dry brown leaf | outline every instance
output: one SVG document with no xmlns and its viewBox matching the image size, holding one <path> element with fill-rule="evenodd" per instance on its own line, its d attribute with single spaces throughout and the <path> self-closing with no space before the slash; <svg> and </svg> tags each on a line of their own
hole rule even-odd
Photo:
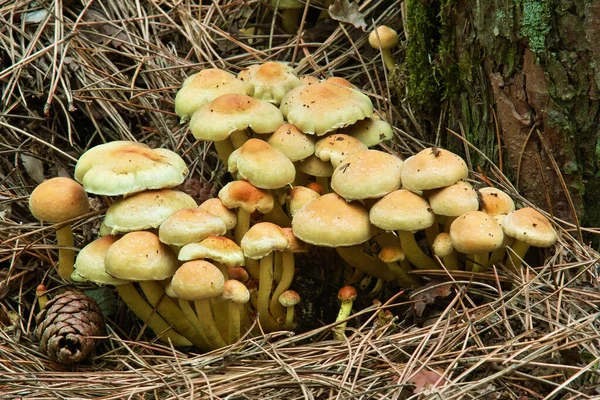
<svg viewBox="0 0 600 400">
<path fill-rule="evenodd" d="M 359 10 L 358 2 L 353 2 L 351 3 L 347 0 L 335 0 L 329 7 L 328 11 L 331 18 L 337 21 L 351 24 L 355 27 L 364 31 L 367 26 L 363 14 L 360 13 Z"/>
<path fill-rule="evenodd" d="M 44 173 L 44 169 L 42 161 L 38 158 L 22 153 L 21 158 L 22 164 L 26 172 L 32 180 L 33 180 L 38 184 L 45 180 Z"/>
<path fill-rule="evenodd" d="M 439 387 L 443 386 L 447 384 L 447 380 L 445 378 L 441 379 L 443 371 L 433 370 L 425 370 L 423 369 L 409 379 L 409 382 L 415 383 L 415 388 L 413 392 L 416 394 L 421 392 L 430 388 Z"/>
<path fill-rule="evenodd" d="M 418 293 L 411 297 L 415 302 L 413 305 L 416 316 L 421 316 L 427 304 L 430 304 L 434 302 L 436 298 L 441 297 L 446 297 L 451 294 L 452 284 L 441 284 L 437 281 L 431 281 L 425 285 L 420 289 Z"/>
</svg>

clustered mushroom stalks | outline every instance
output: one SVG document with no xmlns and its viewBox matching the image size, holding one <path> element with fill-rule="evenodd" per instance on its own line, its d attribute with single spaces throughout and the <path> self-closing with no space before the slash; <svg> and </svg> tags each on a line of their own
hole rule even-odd
<svg viewBox="0 0 600 400">
<path fill-rule="evenodd" d="M 376 116 L 370 98 L 344 80 L 298 77 L 286 64 L 271 62 L 249 67 L 236 77 L 227 72 L 210 68 L 188 78 L 176 98 L 176 113 L 188 121 L 196 139 L 211 140 L 234 180 L 226 184 L 216 197 L 198 205 L 191 196 L 176 189 L 189 173 L 182 158 L 168 149 L 152 149 L 140 143 L 119 141 L 92 147 L 78 159 L 74 177 L 91 194 L 117 197 L 106 211 L 101 237 L 81 250 L 71 276 L 74 281 L 91 281 L 101 285 L 114 285 L 126 305 L 164 342 L 208 351 L 234 343 L 253 325 L 258 333 L 297 328 L 295 305 L 303 302 L 294 290 L 295 254 L 323 247 L 334 248 L 344 262 L 358 272 L 342 293 L 339 321 L 346 321 L 356 298 L 356 285 L 365 275 L 377 280 L 377 288 L 390 281 L 407 290 L 423 283 L 414 271 L 436 269 L 482 271 L 502 262 L 516 272 L 528 246 L 550 246 L 558 239 L 549 221 L 539 213 L 515 208 L 510 196 L 493 188 L 476 191 L 468 182 L 469 172 L 463 158 L 442 148 L 427 148 L 407 159 L 373 148 L 393 136 L 390 124 Z M 338 339 L 345 338 L 345 322 L 340 322 L 333 335 Z M 57 223 L 61 222 L 44 215 L 41 219 Z"/>
</svg>

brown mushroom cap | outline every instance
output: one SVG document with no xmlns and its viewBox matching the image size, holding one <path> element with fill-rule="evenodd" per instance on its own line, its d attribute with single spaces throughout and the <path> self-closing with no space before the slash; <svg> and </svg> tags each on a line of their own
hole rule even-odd
<svg viewBox="0 0 600 400">
<path fill-rule="evenodd" d="M 171 283 L 171 287 L 177 298 L 192 301 L 208 299 L 217 297 L 223 293 L 225 278 L 219 269 L 211 263 L 204 260 L 195 260 L 184 263 L 173 276 Z"/>
<path fill-rule="evenodd" d="M 272 61 L 269 61 L 264 63 L 252 65 L 238 74 L 238 79 L 249 83 L 253 89 L 252 96 L 258 99 L 276 104 L 279 104 L 284 95 L 292 89 L 302 84 L 293 69 L 285 63 Z"/>
<path fill-rule="evenodd" d="M 277 128 L 273 134 L 267 139 L 267 143 L 287 156 L 292 162 L 301 161 L 314 154 L 315 150 L 315 139 L 312 137 L 301 132 L 294 124 L 286 123 Z"/>
<path fill-rule="evenodd" d="M 107 210 L 104 222 L 107 227 L 111 228 L 113 234 L 153 228 L 158 228 L 166 219 L 179 210 L 189 208 L 196 208 L 197 205 L 194 199 L 186 193 L 180 191 L 167 189 L 160 190 L 150 190 L 134 194 L 125 198 L 116 201 Z"/>
<path fill-rule="evenodd" d="M 38 185 L 31 194 L 29 200 L 29 208 L 33 216 L 40 221 L 46 221 L 52 223 L 59 223 L 74 218 L 78 217 L 89 212 L 89 202 L 88 197 L 83 187 L 78 183 L 70 178 L 56 177 L 47 180 Z"/>
<path fill-rule="evenodd" d="M 175 111 L 178 116 L 190 116 L 201 106 L 211 101 L 224 94 L 251 94 L 252 88 L 250 84 L 241 80 L 236 79 L 234 75 L 226 71 L 219 69 L 209 68 L 201 71 L 186 78 L 181 88 L 177 93 L 175 100 Z"/>
<path fill-rule="evenodd" d="M 325 162 L 330 162 L 334 168 L 340 164 L 349 156 L 360 151 L 367 150 L 367 146 L 357 139 L 348 135 L 338 133 L 323 138 L 317 141 L 314 151 L 315 155 Z"/>
<path fill-rule="evenodd" d="M 263 189 L 274 189 L 281 188 L 293 182 L 295 178 L 296 171 L 292 162 L 281 152 L 270 146 L 267 142 L 254 138 L 248 140 L 238 149 L 233 152 L 229 158 L 229 172 L 237 172 L 240 179 L 245 179 L 257 187 Z"/>
<path fill-rule="evenodd" d="M 171 277 L 175 272 L 179 265 L 176 255 L 170 247 L 160 242 L 158 236 L 150 232 L 144 231 L 129 232 L 111 245 L 108 250 L 105 257 L 105 269 L 107 273 L 117 278 L 136 281 L 149 280 L 161 280 Z"/>
<path fill-rule="evenodd" d="M 501 223 L 505 234 L 527 244 L 537 247 L 549 247 L 555 244 L 558 238 L 557 234 L 548 219 L 536 210 L 530 207 L 525 207 L 507 214 Z"/>
<path fill-rule="evenodd" d="M 233 279 L 229 279 L 224 282 L 223 291 L 221 295 L 224 300 L 232 302 L 238 304 L 243 304 L 247 303 L 250 299 L 250 293 L 247 287 L 241 282 Z"/>
<path fill-rule="evenodd" d="M 449 151 L 438 148 L 427 148 L 405 160 L 402 173 L 402 183 L 404 188 L 410 190 L 427 190 L 440 188 L 451 185 L 462 179 L 466 179 L 468 175 L 468 169 L 464 160 L 457 155 Z"/>
<path fill-rule="evenodd" d="M 286 290 L 279 296 L 278 300 L 280 304 L 284 307 L 289 307 L 297 305 L 301 300 L 300 296 L 296 291 L 290 290 Z"/>
<path fill-rule="evenodd" d="M 368 217 L 368 213 L 364 206 L 357 202 L 348 202 L 336 193 L 329 193 L 318 198 L 297 211 L 292 220 L 292 228 L 295 236 L 306 243 L 328 247 L 352 246 L 369 240 L 374 233 Z"/>
<path fill-rule="evenodd" d="M 220 236 L 210 236 L 197 243 L 190 243 L 182 247 L 178 255 L 179 261 L 188 261 L 196 259 L 210 259 L 229 267 L 237 267 L 245 265 L 245 258 L 242 250 L 233 240 Z"/>
<path fill-rule="evenodd" d="M 205 210 L 198 208 L 187 208 L 175 212 L 162 223 L 159 228 L 159 235 L 160 241 L 168 245 L 183 246 L 189 243 L 199 242 L 212 235 L 221 235 L 226 233 L 227 229 L 223 220 L 219 217 Z"/>
<path fill-rule="evenodd" d="M 470 211 L 475 211 L 479 209 L 479 199 L 477 193 L 469 183 L 461 180 L 447 187 L 435 190 L 430 193 L 428 197 L 429 204 L 436 215 L 455 217 L 459 216 Z"/>
<path fill-rule="evenodd" d="M 338 292 L 338 299 L 342 302 L 354 301 L 357 297 L 357 292 L 355 288 L 351 286 L 343 286 Z"/>
<path fill-rule="evenodd" d="M 349 156 L 335 169 L 331 179 L 331 186 L 333 190 L 347 200 L 359 200 L 371 198 L 378 198 L 398 189 L 401 185 L 400 177 L 403 163 L 401 159 L 388 153 L 376 150 L 363 150 Z"/>
<path fill-rule="evenodd" d="M 260 259 L 265 257 L 274 251 L 283 251 L 287 249 L 290 244 L 287 237 L 281 227 L 269 222 L 261 222 L 251 226 L 242 239 L 240 245 L 246 257 L 252 259 Z"/>
<path fill-rule="evenodd" d="M 183 182 L 189 171 L 183 159 L 176 153 L 167 149 L 152 149 L 146 145 L 140 143 L 125 141 L 114 141 L 96 146 L 85 152 L 79 159 L 75 168 L 75 179 L 82 184 L 87 192 L 96 194 L 113 196 L 120 195 L 125 195 L 150 189 L 157 189 L 173 187 Z"/>
<path fill-rule="evenodd" d="M 280 109 L 289 122 L 294 124 L 303 132 L 320 136 L 326 133 L 352 124 L 361 119 L 371 117 L 373 113 L 373 107 L 370 99 L 359 91 L 346 87 L 324 82 L 314 84 L 298 86 L 286 94 L 282 100 Z"/>
<path fill-rule="evenodd" d="M 259 100 L 249 96 L 236 94 L 227 94 L 219 97 L 212 101 L 201 106 L 193 115 L 190 121 L 190 130 L 196 139 L 212 141 L 222 141 L 228 138 L 231 133 L 249 128 L 258 133 L 271 133 L 284 123 L 281 113 L 277 107 L 270 103 Z"/>
<path fill-rule="evenodd" d="M 393 231 L 398 230 L 411 232 L 425 229 L 431 227 L 435 222 L 435 216 L 430 207 L 427 201 L 420 196 L 408 190 L 400 189 L 386 195 L 372 206 L 370 212 L 370 219 L 373 225 L 388 231 Z"/>
<path fill-rule="evenodd" d="M 230 209 L 241 208 L 248 213 L 252 213 L 258 211 L 265 214 L 271 211 L 274 206 L 274 200 L 271 194 L 263 190 L 258 188 L 246 181 L 239 180 L 228 183 L 219 191 L 218 196 L 226 207 Z"/>
<path fill-rule="evenodd" d="M 452 244 L 457 251 L 467 254 L 488 252 L 496 250 L 502 245 L 504 236 L 502 229 L 493 217 L 481 211 L 471 211 L 460 216 L 451 224 L 449 233 L 451 238 Z"/>
<path fill-rule="evenodd" d="M 499 189 L 491 187 L 480 188 L 479 191 L 481 202 L 481 210 L 491 215 L 507 214 L 515 210 L 515 204 L 511 197 L 503 191 Z"/>
<path fill-rule="evenodd" d="M 402 249 L 400 245 L 390 245 L 382 247 L 378 254 L 378 258 L 382 261 L 386 263 L 392 263 L 405 260 L 406 256 Z"/>
</svg>

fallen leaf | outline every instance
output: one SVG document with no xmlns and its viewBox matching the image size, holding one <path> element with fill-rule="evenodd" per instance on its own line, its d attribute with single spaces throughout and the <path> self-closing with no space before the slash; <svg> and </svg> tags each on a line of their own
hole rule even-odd
<svg viewBox="0 0 600 400">
<path fill-rule="evenodd" d="M 44 169 L 42 161 L 35 157 L 22 153 L 21 158 L 23 166 L 27 174 L 38 184 L 45 180 L 44 175 Z"/>
<path fill-rule="evenodd" d="M 328 11 L 331 18 L 337 21 L 351 24 L 355 27 L 364 31 L 367 26 L 363 15 L 359 11 L 358 1 L 350 3 L 348 0 L 335 0 L 329 7 Z"/>
<path fill-rule="evenodd" d="M 430 304 L 434 302 L 436 298 L 441 297 L 446 297 L 451 294 L 452 284 L 440 284 L 440 282 L 435 281 L 431 281 L 425 285 L 415 294 L 411 296 L 411 299 L 416 301 L 413 305 L 416 316 L 421 316 L 427 304 Z"/>
<path fill-rule="evenodd" d="M 436 370 L 432 371 L 423 369 L 409 379 L 409 382 L 415 383 L 415 388 L 413 392 L 416 394 L 428 389 L 436 387 L 440 387 L 446 385 L 447 381 L 445 378 L 441 379 L 443 371 L 437 372 Z"/>
</svg>

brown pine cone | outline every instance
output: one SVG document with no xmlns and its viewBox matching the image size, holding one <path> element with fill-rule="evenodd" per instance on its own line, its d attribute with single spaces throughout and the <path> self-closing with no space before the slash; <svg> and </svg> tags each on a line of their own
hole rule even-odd
<svg viewBox="0 0 600 400">
<path fill-rule="evenodd" d="M 80 292 L 72 291 L 66 291 L 48 302 L 44 308 L 36 317 L 37 326 L 36 334 L 40 340 L 40 350 L 52 360 L 64 364 L 71 364 L 80 362 L 86 359 L 95 348 L 95 339 L 90 336 L 102 336 L 104 329 L 104 319 L 101 311 L 95 300 Z"/>
</svg>

